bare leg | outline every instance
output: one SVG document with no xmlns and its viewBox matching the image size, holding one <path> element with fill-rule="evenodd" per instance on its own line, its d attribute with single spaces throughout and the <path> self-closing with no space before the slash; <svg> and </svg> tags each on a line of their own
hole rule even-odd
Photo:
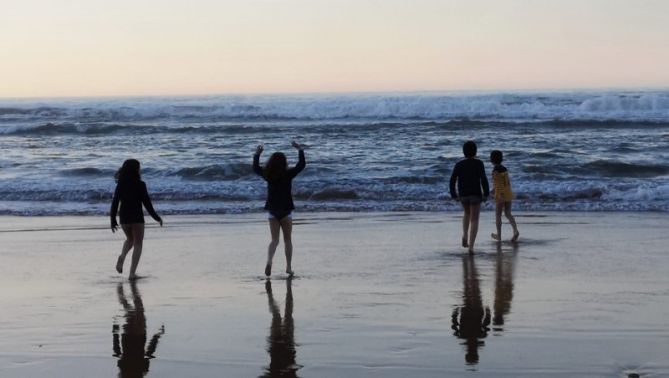
<svg viewBox="0 0 669 378">
<path fill-rule="evenodd" d="M 136 271 L 142 253 L 144 233 L 144 224 L 131 224 L 133 239 L 133 249 L 132 260 L 129 275 L 129 279 L 133 280 L 137 278 Z"/>
<path fill-rule="evenodd" d="M 469 242 L 468 244 L 469 248 L 469 253 L 474 253 L 474 245 L 478 230 L 479 220 L 480 207 L 480 203 L 476 204 L 471 203 L 470 206 L 470 219 Z"/>
<path fill-rule="evenodd" d="M 468 237 L 470 218 L 470 211 L 469 206 L 463 203 L 464 214 L 463 215 L 463 220 L 462 227 L 463 225 L 462 246 L 465 248 L 469 247 L 468 246 Z"/>
<path fill-rule="evenodd" d="M 518 240 L 519 234 L 519 233 L 515 219 L 511 213 L 512 202 L 510 201 L 509 201 L 504 203 L 504 212 L 506 217 L 511 225 L 513 229 L 513 236 L 511 240 L 512 242 L 516 242 Z"/>
<path fill-rule="evenodd" d="M 126 237 L 126 239 L 124 242 L 121 253 L 117 259 L 116 270 L 118 273 L 122 273 L 123 269 L 124 261 L 128 252 L 132 248 L 133 244 L 133 237 L 132 233 L 131 226 L 122 224 L 121 227 Z"/>
<path fill-rule="evenodd" d="M 292 219 L 289 217 L 285 217 L 279 221 L 283 234 L 285 251 L 286 261 L 286 272 L 291 276 L 293 275 L 292 266 L 292 248 L 293 250 L 292 241 Z"/>
<path fill-rule="evenodd" d="M 498 202 L 496 203 L 495 212 L 496 228 L 497 232 L 496 234 L 491 234 L 491 236 L 494 240 L 501 241 L 502 212 L 503 212 L 504 207 L 504 203 L 502 202 Z"/>
<path fill-rule="evenodd" d="M 280 225 L 279 221 L 273 217 L 269 219 L 269 224 L 271 236 L 271 240 L 268 247 L 267 260 L 266 262 L 265 273 L 266 276 L 270 276 L 271 272 L 272 260 L 279 242 L 279 237 Z"/>
</svg>

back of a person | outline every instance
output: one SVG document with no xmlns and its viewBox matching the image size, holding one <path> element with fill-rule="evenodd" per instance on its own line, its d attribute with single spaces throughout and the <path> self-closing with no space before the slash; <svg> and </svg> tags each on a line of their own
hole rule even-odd
<svg viewBox="0 0 669 378">
<path fill-rule="evenodd" d="M 511 239 L 512 242 L 517 242 L 519 235 L 518 228 L 515 219 L 511 213 L 513 194 L 511 187 L 511 182 L 507 168 L 501 163 L 504 159 L 504 153 L 500 150 L 493 150 L 490 154 L 490 161 L 494 166 L 492 172 L 492 176 L 494 188 L 495 206 L 496 233 L 492 233 L 491 237 L 500 243 L 501 239 L 502 213 L 504 213 L 513 229 L 513 236 Z"/>
<path fill-rule="evenodd" d="M 511 184 L 508 172 L 506 168 L 500 164 L 496 166 L 492 173 L 493 185 L 495 189 L 495 199 L 498 203 L 500 201 L 505 202 L 513 200 L 513 193 L 511 188 Z"/>
<path fill-rule="evenodd" d="M 292 178 L 285 172 L 281 177 L 273 179 L 267 179 L 268 188 L 267 189 L 267 204 L 268 210 L 276 210 L 285 211 L 294 209 L 291 192 L 292 192 Z"/>
<path fill-rule="evenodd" d="M 121 228 L 126 237 L 120 254 L 117 259 L 116 272 L 122 273 L 125 259 L 130 250 L 133 249 L 132 261 L 128 278 L 133 281 L 139 278 L 135 273 L 142 253 L 145 225 L 143 208 L 144 206 L 148 212 L 162 227 L 163 223 L 162 219 L 156 212 L 152 204 L 145 184 L 141 179 L 141 166 L 139 161 L 135 159 L 127 159 L 114 176 L 117 182 L 110 210 L 110 228 L 113 233 L 120 227 L 116 218 L 119 214 Z"/>
<path fill-rule="evenodd" d="M 473 141 L 468 141 L 463 144 L 463 155 L 466 157 L 455 165 L 449 181 L 449 189 L 451 198 L 459 201 L 463 207 L 463 227 L 462 246 L 469 249 L 470 254 L 474 253 L 474 244 L 478 230 L 478 224 L 481 202 L 486 200 L 489 193 L 489 186 L 483 162 L 476 158 L 477 154 L 477 144 Z"/>
<path fill-rule="evenodd" d="M 292 198 L 292 180 L 306 167 L 306 161 L 304 151 L 301 145 L 294 141 L 290 144 L 298 151 L 298 162 L 293 168 L 288 168 L 286 156 L 281 152 L 276 152 L 271 155 L 264 168 L 260 166 L 260 156 L 264 150 L 263 145 L 257 146 L 253 159 L 253 171 L 267 182 L 267 198 L 264 209 L 268 211 L 268 217 L 271 239 L 268 249 L 265 274 L 268 278 L 271 274 L 273 257 L 279 242 L 279 233 L 282 229 L 284 238 L 286 261 L 286 273 L 292 277 L 294 273 L 291 266 L 292 258 L 292 212 L 295 208 Z"/>
<path fill-rule="evenodd" d="M 481 172 L 484 172 L 483 164 L 481 160 L 474 158 L 465 158 L 457 163 L 455 169 L 458 176 L 458 192 L 460 196 L 482 196 L 481 185 Z"/>
<path fill-rule="evenodd" d="M 145 185 L 142 180 L 127 179 L 125 180 L 119 181 L 120 208 L 119 213 L 122 223 L 126 220 L 130 220 L 130 223 L 136 223 L 139 219 L 143 219 L 143 211 L 142 206 L 143 194 L 145 191 Z"/>
</svg>

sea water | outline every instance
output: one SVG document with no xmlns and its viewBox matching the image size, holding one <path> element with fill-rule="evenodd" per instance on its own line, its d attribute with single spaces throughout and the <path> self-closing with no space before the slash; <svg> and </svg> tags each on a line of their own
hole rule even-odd
<svg viewBox="0 0 669 378">
<path fill-rule="evenodd" d="M 142 173 L 159 213 L 174 214 L 244 213 L 262 210 L 266 188 L 264 182 L 252 173 L 251 162 L 256 145 L 265 144 L 264 161 L 273 151 L 285 151 L 291 164 L 297 163 L 297 153 L 290 146 L 291 139 L 305 144 L 307 167 L 292 185 L 298 211 L 439 211 L 459 208 L 448 194 L 448 180 L 454 164 L 462 157 L 462 144 L 469 139 L 477 142 L 479 155 L 490 173 L 489 152 L 494 149 L 503 150 L 516 197 L 514 208 L 521 210 L 592 211 L 669 211 L 669 91 L 612 91 L 604 92 L 502 93 L 449 93 L 227 96 L 0 100 L 0 214 L 51 215 L 74 214 L 103 214 L 108 211 L 115 183 L 113 175 L 125 159 L 136 158 L 142 162 Z"/>
</svg>

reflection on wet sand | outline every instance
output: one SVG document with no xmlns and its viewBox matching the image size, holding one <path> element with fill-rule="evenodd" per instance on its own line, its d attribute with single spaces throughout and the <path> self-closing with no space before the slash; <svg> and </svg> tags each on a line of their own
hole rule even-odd
<svg viewBox="0 0 669 378">
<path fill-rule="evenodd" d="M 463 270 L 463 305 L 455 308 L 452 313 L 452 328 L 455 336 L 463 340 L 466 347 L 466 352 L 465 359 L 468 364 L 476 364 L 479 360 L 479 356 L 478 349 L 484 345 L 483 339 L 487 336 L 489 330 L 490 320 L 490 309 L 483 306 L 482 301 L 477 270 L 474 255 L 469 254 L 462 256 Z"/>
<path fill-rule="evenodd" d="M 270 356 L 270 363 L 261 377 L 297 377 L 297 371 L 302 367 L 296 363 L 296 344 L 294 338 L 293 305 L 292 284 L 292 278 L 286 279 L 286 296 L 283 320 L 278 306 L 275 301 L 273 295 L 271 281 L 267 280 L 265 285 L 268 298 L 269 311 L 272 315 L 272 321 L 270 329 L 270 333 L 267 339 L 267 350 Z"/>
<path fill-rule="evenodd" d="M 483 306 L 475 255 L 466 255 L 462 257 L 463 269 L 463 305 L 455 308 L 452 314 L 452 328 L 456 337 L 464 340 L 463 344 L 466 348 L 465 360 L 469 364 L 477 364 L 479 360 L 479 349 L 484 346 L 484 340 L 490 331 L 491 315 L 489 307 Z M 502 333 L 506 315 L 510 313 L 514 287 L 513 280 L 518 246 L 514 245 L 512 251 L 503 251 L 499 243 L 497 250 L 497 254 L 495 258 L 495 281 L 494 314 L 492 319 L 493 329 Z"/>
<path fill-rule="evenodd" d="M 503 253 L 500 243 L 498 246 L 496 260 L 495 291 L 493 325 L 493 331 L 503 331 L 504 321 L 505 316 L 509 314 L 513 297 L 515 263 L 517 254 L 517 244 L 513 244 L 513 250 L 510 252 Z"/>
<path fill-rule="evenodd" d="M 157 348 L 160 337 L 165 333 L 164 326 L 152 337 L 145 350 L 145 346 L 147 338 L 146 325 L 146 319 L 144 313 L 144 306 L 135 281 L 130 283 L 132 302 L 132 306 L 126 298 L 123 284 L 119 283 L 117 287 L 117 293 L 119 302 L 123 307 L 125 311 L 125 323 L 122 328 L 122 332 L 119 336 L 119 326 L 115 322 L 113 325 L 113 346 L 114 356 L 118 358 L 119 376 L 123 378 L 136 377 L 143 377 L 149 370 L 150 359 L 154 358 L 154 354 Z"/>
</svg>

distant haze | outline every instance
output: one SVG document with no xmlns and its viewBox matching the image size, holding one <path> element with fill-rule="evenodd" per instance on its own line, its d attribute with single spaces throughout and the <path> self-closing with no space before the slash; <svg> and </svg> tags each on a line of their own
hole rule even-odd
<svg viewBox="0 0 669 378">
<path fill-rule="evenodd" d="M 554 88 L 669 87 L 669 1 L 659 0 L 507 0 L 476 0 L 460 1 L 438 0 L 141 0 L 66 0 L 21 0 L 2 5 L 0 17 L 0 97 L 207 94 L 244 93 L 539 89 Z"/>
</svg>

